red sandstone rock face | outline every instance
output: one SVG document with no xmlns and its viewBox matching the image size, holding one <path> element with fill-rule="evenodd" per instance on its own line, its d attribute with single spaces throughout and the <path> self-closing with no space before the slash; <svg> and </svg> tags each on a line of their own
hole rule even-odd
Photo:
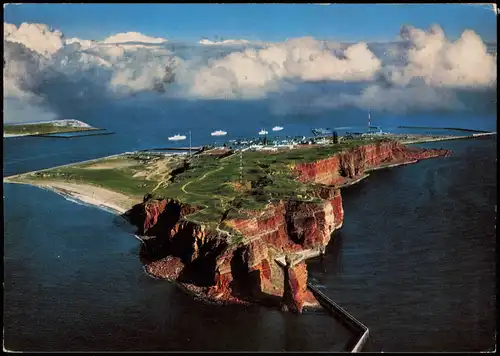
<svg viewBox="0 0 500 356">
<path fill-rule="evenodd" d="M 143 230 L 145 234 L 152 227 L 156 225 L 158 221 L 158 217 L 164 212 L 166 206 L 169 201 L 165 199 L 160 201 L 156 200 L 149 201 L 145 203 L 144 210 L 146 214 L 144 221 Z"/>
<path fill-rule="evenodd" d="M 261 239 L 266 243 L 280 250 L 297 250 L 301 248 L 295 245 L 288 237 L 286 226 L 285 215 L 286 211 L 283 202 L 271 205 L 263 212 L 248 219 L 233 219 L 226 222 L 231 226 L 250 239 Z"/>
<path fill-rule="evenodd" d="M 339 229 L 342 227 L 344 218 L 344 213 L 340 191 L 338 191 L 338 193 L 334 198 L 330 200 L 333 210 L 333 214 L 335 218 L 335 230 Z"/>
<path fill-rule="evenodd" d="M 313 248 L 327 245 L 330 239 L 331 233 L 335 230 L 336 222 L 336 217 L 334 214 L 334 208 L 329 200 L 325 200 L 322 204 L 302 202 L 287 202 L 286 215 L 288 235 L 292 240 L 299 244 L 304 248 Z"/>
<path fill-rule="evenodd" d="M 218 298 L 227 297 L 232 294 L 231 293 L 232 291 L 231 287 L 231 283 L 233 279 L 230 273 L 221 274 L 218 272 L 216 272 L 215 282 L 215 286 L 211 289 L 211 295 L 214 296 L 218 296 Z"/>
<path fill-rule="evenodd" d="M 304 261 L 294 266 L 287 268 L 285 273 L 287 274 L 285 289 L 283 297 L 284 304 L 291 310 L 295 312 L 301 313 L 306 299 L 311 298 L 308 294 L 307 287 L 307 267 Z"/>
<path fill-rule="evenodd" d="M 226 222 L 250 239 L 260 240 L 282 252 L 297 252 L 307 248 L 312 248 L 328 244 L 332 232 L 343 224 L 343 215 L 342 202 L 339 190 L 328 189 L 321 193 L 326 200 L 321 204 L 298 201 L 281 202 L 270 206 L 263 216 L 256 216 L 249 219 L 236 219 Z"/>
<path fill-rule="evenodd" d="M 356 178 L 363 174 L 367 169 L 374 168 L 382 164 L 408 162 L 416 160 L 439 156 L 447 156 L 451 152 L 447 150 L 429 150 L 405 146 L 391 140 L 390 142 L 382 142 L 356 147 L 346 152 L 339 153 L 327 159 L 311 163 L 302 163 L 297 165 L 295 169 L 300 180 L 304 182 L 314 182 L 328 185 L 341 184 L 350 179 Z"/>
<path fill-rule="evenodd" d="M 309 202 L 290 201 L 271 204 L 262 212 L 258 212 L 252 218 L 225 220 L 226 224 L 239 231 L 247 239 L 244 244 L 228 246 L 225 237 L 200 225 L 187 221 L 183 218 L 198 209 L 173 200 L 149 200 L 139 207 L 143 222 L 141 227 L 145 233 L 157 237 L 146 243 L 155 244 L 161 250 L 177 257 L 162 258 L 155 262 L 147 262 L 146 269 L 151 275 L 178 281 L 183 271 L 193 267 L 195 273 L 207 274 L 205 281 L 209 281 L 210 286 L 202 287 L 187 283 L 186 288 L 192 292 L 210 299 L 231 302 L 244 302 L 249 300 L 261 301 L 269 297 L 281 297 L 290 310 L 301 312 L 304 305 L 316 302 L 315 298 L 307 289 L 307 268 L 305 263 L 298 264 L 285 272 L 275 264 L 274 258 L 288 252 L 297 252 L 309 248 L 324 247 L 329 243 L 332 232 L 342 226 L 344 215 L 340 190 L 330 185 L 342 183 L 359 177 L 367 170 L 385 164 L 405 162 L 442 155 L 450 155 L 448 150 L 427 150 L 406 147 L 393 142 L 384 142 L 357 148 L 317 162 L 296 165 L 295 170 L 300 180 L 319 183 L 313 195 L 324 200 L 321 204 Z"/>
</svg>

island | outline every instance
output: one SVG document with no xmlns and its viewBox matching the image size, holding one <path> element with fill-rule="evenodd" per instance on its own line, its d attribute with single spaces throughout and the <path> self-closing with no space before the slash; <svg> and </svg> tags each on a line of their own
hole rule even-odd
<svg viewBox="0 0 500 356">
<path fill-rule="evenodd" d="M 44 135 L 58 133 L 63 133 L 87 131 L 101 130 L 81 121 L 72 119 L 65 119 L 63 120 L 57 120 L 38 122 L 10 124 L 4 124 L 3 137 L 12 137 L 27 136 Z"/>
<path fill-rule="evenodd" d="M 4 182 L 29 184 L 52 190 L 72 199 L 103 207 L 124 217 L 137 228 L 137 236 L 142 242 L 139 256 L 147 274 L 174 282 L 200 300 L 216 303 L 259 304 L 300 313 L 304 307 L 319 307 L 319 303 L 307 287 L 307 270 L 305 260 L 324 253 L 334 231 L 342 227 L 344 216 L 341 189 L 362 180 L 373 170 L 418 162 L 423 159 L 451 155 L 447 149 L 426 149 L 401 144 L 394 135 L 390 138 L 374 136 L 346 139 L 333 143 L 238 149 L 223 147 L 201 150 L 192 154 L 175 154 L 160 152 L 132 152 L 4 178 Z M 416 138 L 405 135 L 401 140 L 415 142 Z"/>
</svg>

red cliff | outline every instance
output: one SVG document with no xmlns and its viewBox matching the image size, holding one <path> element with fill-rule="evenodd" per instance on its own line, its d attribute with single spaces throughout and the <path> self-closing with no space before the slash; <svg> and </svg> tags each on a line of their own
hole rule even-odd
<svg viewBox="0 0 500 356">
<path fill-rule="evenodd" d="M 350 150 L 336 154 L 326 159 L 311 163 L 301 163 L 296 165 L 295 169 L 300 180 L 306 182 L 314 182 L 327 185 L 340 184 L 345 183 L 360 177 L 367 171 L 378 168 L 385 165 L 394 165 L 408 163 L 428 158 L 448 155 L 452 152 L 442 149 L 424 149 L 413 147 L 404 146 L 394 141 L 382 142 L 355 147 Z"/>
<path fill-rule="evenodd" d="M 319 183 L 314 195 L 322 202 L 292 201 L 271 202 L 264 211 L 254 212 L 249 219 L 224 219 L 224 225 L 244 236 L 240 242 L 234 244 L 222 227 L 215 229 L 189 221 L 186 217 L 198 209 L 174 200 L 147 200 L 130 211 L 131 220 L 140 227 L 140 234 L 144 236 L 144 244 L 141 253 L 146 271 L 157 277 L 175 280 L 191 292 L 204 299 L 220 302 L 248 303 L 255 302 L 278 307 L 284 305 L 289 310 L 301 312 L 304 305 L 314 305 L 318 303 L 307 289 L 307 266 L 302 262 L 284 269 L 277 265 L 275 258 L 313 249 L 324 249 L 330 240 L 332 232 L 342 226 L 344 215 L 340 190 L 335 185 L 344 184 L 357 179 L 370 170 L 382 166 L 407 163 L 421 159 L 451 154 L 446 150 L 428 150 L 406 147 L 394 142 L 382 142 L 354 148 L 317 162 L 297 164 L 294 169 L 298 179 L 307 182 Z"/>
<path fill-rule="evenodd" d="M 313 295 L 307 288 L 307 267 L 304 261 L 299 264 L 285 268 L 285 284 L 283 296 L 283 302 L 285 309 L 298 313 L 302 312 L 304 306 L 308 303 L 315 300 Z"/>
</svg>

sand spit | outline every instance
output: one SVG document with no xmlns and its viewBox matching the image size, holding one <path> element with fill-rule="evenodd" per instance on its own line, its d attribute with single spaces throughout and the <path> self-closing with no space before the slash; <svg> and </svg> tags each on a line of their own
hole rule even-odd
<svg viewBox="0 0 500 356">
<path fill-rule="evenodd" d="M 63 196 L 67 199 L 74 202 L 97 207 L 114 213 L 120 215 L 127 211 L 140 201 L 140 198 L 134 199 L 123 194 L 106 189 L 86 184 L 44 180 L 45 181 L 17 180 L 13 180 L 5 179 L 4 181 L 8 183 L 28 184 L 48 190 L 53 191 Z"/>
</svg>

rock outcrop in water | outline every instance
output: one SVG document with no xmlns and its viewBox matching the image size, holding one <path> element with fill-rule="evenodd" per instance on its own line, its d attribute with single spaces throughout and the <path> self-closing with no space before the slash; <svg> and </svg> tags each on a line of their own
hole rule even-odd
<svg viewBox="0 0 500 356">
<path fill-rule="evenodd" d="M 226 231 L 221 227 L 214 228 L 190 221 L 186 217 L 198 210 L 179 201 L 167 199 L 158 200 L 150 199 L 138 204 L 127 214 L 133 223 L 139 227 L 139 233 L 144 239 L 141 255 L 145 268 L 151 275 L 175 281 L 202 299 L 216 302 L 259 303 L 298 312 L 306 305 L 317 305 L 317 301 L 307 288 L 307 267 L 303 261 L 283 269 L 276 264 L 275 258 L 285 256 L 298 256 L 309 251 L 324 250 L 330 240 L 332 232 L 342 226 L 344 215 L 339 185 L 355 181 L 369 170 L 385 166 L 407 163 L 426 158 L 450 155 L 448 150 L 428 150 L 406 147 L 394 142 L 380 142 L 355 148 L 349 151 L 336 154 L 318 162 L 297 164 L 294 169 L 299 181 L 319 183 L 315 195 L 323 202 L 285 201 L 270 203 L 264 211 L 255 212 L 245 219 L 220 218 L 232 232 Z M 235 230 L 244 237 L 236 243 L 232 234 Z"/>
</svg>

